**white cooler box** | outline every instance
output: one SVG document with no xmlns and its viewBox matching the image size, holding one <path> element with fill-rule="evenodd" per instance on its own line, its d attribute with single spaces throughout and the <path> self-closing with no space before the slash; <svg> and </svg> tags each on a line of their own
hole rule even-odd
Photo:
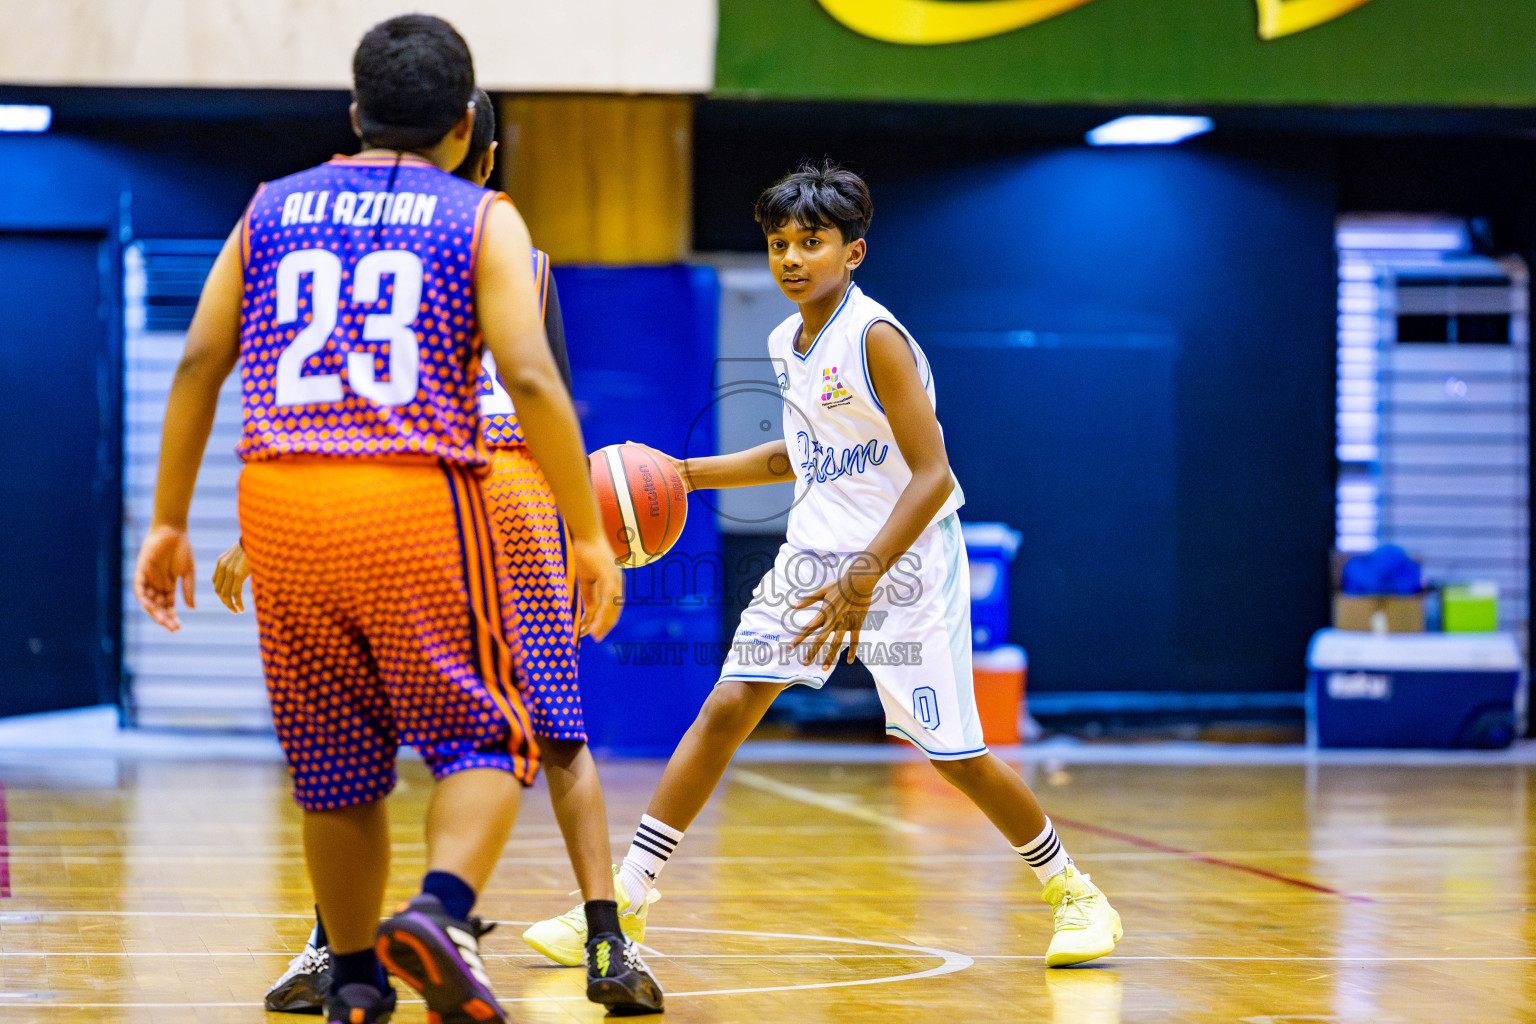
<svg viewBox="0 0 1536 1024">
<path fill-rule="evenodd" d="M 1522 657 L 1514 634 L 1370 633 L 1325 629 L 1314 635 L 1308 650 L 1308 719 L 1310 739 L 1321 747 L 1436 748 L 1500 748 L 1509 746 L 1523 730 L 1526 698 Z"/>
</svg>

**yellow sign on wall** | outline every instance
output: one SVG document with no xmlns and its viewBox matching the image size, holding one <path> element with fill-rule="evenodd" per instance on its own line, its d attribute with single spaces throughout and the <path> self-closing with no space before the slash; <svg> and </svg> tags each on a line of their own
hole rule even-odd
<svg viewBox="0 0 1536 1024">
<path fill-rule="evenodd" d="M 1094 0 L 818 0 L 822 7 L 837 21 L 856 32 L 884 42 L 920 46 L 966 42 L 1008 33 L 1060 15 Z M 1256 0 L 1259 36 L 1267 41 L 1322 25 L 1366 4 L 1371 0 Z"/>
<path fill-rule="evenodd" d="M 1257 0 L 1259 19 L 1259 33 L 1262 39 L 1269 40 L 1307 30 L 1335 19 L 1371 1 L 1369 0 Z"/>
<path fill-rule="evenodd" d="M 719 0 L 716 96 L 758 99 L 1100 105 L 1343 105 L 1536 107 L 1536 0 L 955 0 Z"/>
</svg>

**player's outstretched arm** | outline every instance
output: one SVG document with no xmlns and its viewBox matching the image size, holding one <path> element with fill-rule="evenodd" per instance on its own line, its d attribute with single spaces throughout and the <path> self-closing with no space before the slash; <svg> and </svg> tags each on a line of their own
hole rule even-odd
<svg viewBox="0 0 1536 1024">
<path fill-rule="evenodd" d="M 902 334 L 890 323 L 878 322 L 866 333 L 866 358 L 871 384 L 887 415 L 897 446 L 913 475 L 880 531 L 860 558 L 853 559 L 842 577 L 805 597 L 796 607 L 806 608 L 821 603 L 821 610 L 795 639 L 795 644 L 807 643 L 807 661 L 820 660 L 830 665 L 847 636 L 848 661 L 854 659 L 862 623 L 878 580 L 913 545 L 951 494 L 954 484 L 939 423 L 925 391 L 910 345 Z"/>
<path fill-rule="evenodd" d="M 486 345 L 494 357 L 499 378 L 511 396 L 528 445 L 547 480 L 572 536 L 571 561 L 581 592 L 584 615 L 581 630 L 601 640 L 617 621 L 622 603 L 622 578 L 603 533 L 582 436 L 574 407 L 553 360 L 544 331 L 528 253 L 531 241 L 521 217 L 509 203 L 498 201 L 487 211 L 475 276 L 476 314 Z"/>
<path fill-rule="evenodd" d="M 678 459 L 667 456 L 682 477 L 688 490 L 735 488 L 793 481 L 795 477 L 785 441 L 781 439 L 762 444 L 753 448 L 725 455 L 683 459 Z"/>
<path fill-rule="evenodd" d="M 134 575 L 134 590 L 146 612 L 172 632 L 180 627 L 174 600 L 178 580 L 188 607 L 193 607 L 195 566 L 187 529 L 187 517 L 195 482 L 213 422 L 220 388 L 238 359 L 242 277 L 239 227 L 226 241 L 206 281 L 188 333 L 187 344 L 172 381 L 162 435 L 153 516 L 149 531 L 140 549 Z"/>
</svg>

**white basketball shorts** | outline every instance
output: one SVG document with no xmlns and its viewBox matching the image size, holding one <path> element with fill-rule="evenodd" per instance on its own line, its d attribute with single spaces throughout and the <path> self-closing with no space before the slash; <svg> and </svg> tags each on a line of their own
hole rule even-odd
<svg viewBox="0 0 1536 1024">
<path fill-rule="evenodd" d="M 971 654 L 969 571 L 957 513 L 951 514 L 931 525 L 879 583 L 860 635 L 857 655 L 874 677 L 887 722 L 886 731 L 908 739 L 933 759 L 960 760 L 987 753 L 974 696 Z M 720 680 L 821 687 L 832 669 L 802 663 L 803 649 L 792 648 L 793 638 L 813 618 L 818 606 L 798 610 L 792 606 L 806 595 L 840 576 L 854 556 L 801 551 L 785 544 L 759 584 L 726 653 Z"/>
</svg>

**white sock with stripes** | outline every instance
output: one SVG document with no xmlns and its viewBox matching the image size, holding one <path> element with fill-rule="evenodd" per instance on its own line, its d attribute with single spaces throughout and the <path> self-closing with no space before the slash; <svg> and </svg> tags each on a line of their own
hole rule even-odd
<svg viewBox="0 0 1536 1024">
<path fill-rule="evenodd" d="M 1073 862 L 1067 853 L 1048 817 L 1047 816 L 1044 830 L 1032 840 L 1025 844 L 1013 847 L 1029 865 L 1042 883 L 1062 871 Z"/>
<path fill-rule="evenodd" d="M 620 868 L 620 876 L 630 903 L 630 911 L 636 911 L 643 906 L 661 871 L 685 834 L 648 815 L 643 815 L 630 848 Z"/>
</svg>

